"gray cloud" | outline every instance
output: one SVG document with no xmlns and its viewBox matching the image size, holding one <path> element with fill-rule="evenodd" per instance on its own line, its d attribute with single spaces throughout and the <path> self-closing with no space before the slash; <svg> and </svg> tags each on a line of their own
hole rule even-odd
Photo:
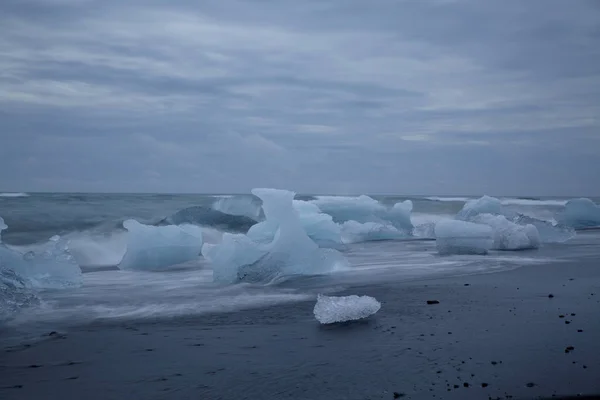
<svg viewBox="0 0 600 400">
<path fill-rule="evenodd" d="M 189 192 L 244 192 L 255 186 L 280 186 L 303 192 L 546 195 L 600 195 L 596 180 L 600 167 L 600 121 L 600 8 L 595 1 L 564 2 L 559 0 L 503 1 L 447 0 L 416 1 L 306 0 L 225 0 L 217 2 L 175 1 L 5 0 L 0 5 L 0 190 L 41 190 Z"/>
</svg>

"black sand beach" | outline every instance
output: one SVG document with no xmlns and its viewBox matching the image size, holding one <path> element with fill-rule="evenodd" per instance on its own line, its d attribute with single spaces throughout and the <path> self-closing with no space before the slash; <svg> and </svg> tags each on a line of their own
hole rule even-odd
<svg viewBox="0 0 600 400">
<path fill-rule="evenodd" d="M 96 323 L 54 332 L 35 344 L 3 347 L 0 365 L 1 399 L 241 399 L 428 399 L 527 399 L 572 395 L 600 394 L 600 355 L 597 334 L 600 330 L 600 274 L 596 260 L 531 266 L 501 273 L 404 283 L 392 283 L 355 287 L 340 294 L 368 294 L 382 301 L 382 310 L 366 321 L 330 326 L 320 326 L 312 316 L 313 301 L 231 313 L 163 320 Z M 438 300 L 439 304 L 427 304 L 427 300 Z"/>
</svg>

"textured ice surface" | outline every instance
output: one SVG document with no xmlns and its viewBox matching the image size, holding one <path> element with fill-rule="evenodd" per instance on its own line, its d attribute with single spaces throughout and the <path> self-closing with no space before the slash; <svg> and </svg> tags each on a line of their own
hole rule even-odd
<svg viewBox="0 0 600 400">
<path fill-rule="evenodd" d="M 396 229 L 393 225 L 374 222 L 368 222 L 362 223 L 355 221 L 346 221 L 341 225 L 342 239 L 344 243 L 348 244 L 369 241 L 388 240 L 405 238 L 409 235 L 405 231 Z"/>
<path fill-rule="evenodd" d="M 0 322 L 8 319 L 16 312 L 20 309 L 39 302 L 37 297 L 29 288 L 26 281 L 18 275 L 13 270 L 5 269 L 0 265 Z"/>
<path fill-rule="evenodd" d="M 525 225 L 519 225 L 508 220 L 503 215 L 480 214 L 472 219 L 473 222 L 483 224 L 491 227 L 493 231 L 493 240 L 494 238 L 493 248 L 499 250 L 517 250 L 538 248 L 540 245 L 540 237 L 537 228 L 533 225 L 529 224 Z"/>
<path fill-rule="evenodd" d="M 519 225 L 526 225 L 530 224 L 536 227 L 537 229 L 542 243 L 562 243 L 575 237 L 576 233 L 573 228 L 560 223 L 556 224 L 546 221 L 541 220 L 524 215 L 519 215 L 512 220 Z"/>
<path fill-rule="evenodd" d="M 224 234 L 222 242 L 216 245 L 204 245 L 202 253 L 213 265 L 213 277 L 216 282 L 229 283 L 240 281 L 261 282 L 269 281 L 279 276 L 326 273 L 346 265 L 346 260 L 334 249 L 321 249 L 307 234 L 293 205 L 294 193 L 289 191 L 272 189 L 255 189 L 251 192 L 261 199 L 266 220 L 251 228 L 247 235 L 239 234 Z"/>
<path fill-rule="evenodd" d="M 341 228 L 333 219 L 330 215 L 322 213 L 318 206 L 309 202 L 294 199 L 293 204 L 302 225 L 307 235 L 321 247 L 337 247 L 342 243 Z"/>
<path fill-rule="evenodd" d="M 202 247 L 202 229 L 196 226 L 188 225 L 151 226 L 142 224 L 134 220 L 127 220 L 123 224 L 127 231 L 127 250 L 118 268 L 122 269 L 139 270 L 156 270 L 193 260 L 199 257 Z"/>
<path fill-rule="evenodd" d="M 412 208 L 412 202 L 409 200 L 395 204 L 393 207 L 388 207 L 382 204 L 378 201 L 368 196 L 363 195 L 358 197 L 328 196 L 320 196 L 311 202 L 319 207 L 321 211 L 332 216 L 334 222 L 342 224 L 347 221 L 356 221 L 361 223 L 374 222 L 393 225 L 397 230 L 405 230 L 409 235 L 412 230 L 413 226 L 410 219 L 410 215 Z"/>
<path fill-rule="evenodd" d="M 468 201 L 460 212 L 456 215 L 456 219 L 465 221 L 478 222 L 477 217 L 483 214 L 490 214 L 496 216 L 503 216 L 509 221 L 522 226 L 532 225 L 536 227 L 538 231 L 540 242 L 545 243 L 552 243 L 563 242 L 570 239 L 575 236 L 575 231 L 562 224 L 554 224 L 550 222 L 541 220 L 512 211 L 503 206 L 502 202 L 497 198 L 486 196 L 481 198 Z"/>
<path fill-rule="evenodd" d="M 563 224 L 570 226 L 576 229 L 581 229 L 595 227 L 600 227 L 600 206 L 596 205 L 593 201 L 587 198 L 571 199 L 566 203 L 565 208 L 558 216 L 558 221 Z"/>
<path fill-rule="evenodd" d="M 381 308 L 381 304 L 375 298 L 367 296 L 358 296 L 354 295 L 339 297 L 332 297 L 319 294 L 313 311 L 315 318 L 322 324 L 329 324 L 361 319 L 366 318 L 378 312 Z"/>
<path fill-rule="evenodd" d="M 492 228 L 486 225 L 477 224 L 458 220 L 442 220 L 435 225 L 436 245 L 439 253 L 444 255 L 453 254 L 487 254 L 494 244 Z"/>
<path fill-rule="evenodd" d="M 468 221 L 480 214 L 486 214 L 501 215 L 505 213 L 500 200 L 496 198 L 488 196 L 484 196 L 474 200 L 470 200 L 466 202 L 461 211 L 456 215 L 456 219 Z"/>
</svg>

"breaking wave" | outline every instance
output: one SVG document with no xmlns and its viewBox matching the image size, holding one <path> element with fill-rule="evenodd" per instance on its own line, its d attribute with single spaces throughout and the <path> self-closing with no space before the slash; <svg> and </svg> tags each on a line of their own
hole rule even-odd
<svg viewBox="0 0 600 400">
<path fill-rule="evenodd" d="M 15 193 L 17 192 L 3 192 L 5 193 L 0 193 L 0 198 L 14 198 L 25 197 L 29 197 L 29 194 L 21 192 Z"/>
</svg>

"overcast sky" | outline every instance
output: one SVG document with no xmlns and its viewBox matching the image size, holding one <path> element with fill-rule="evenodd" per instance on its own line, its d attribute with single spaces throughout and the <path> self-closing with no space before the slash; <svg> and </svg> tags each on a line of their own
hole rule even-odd
<svg viewBox="0 0 600 400">
<path fill-rule="evenodd" d="M 600 195 L 600 2 L 595 0 L 222 0 L 208 1 L 186 0 L 1 0 L 0 5 L 0 191 L 248 192 L 252 187 L 277 187 L 312 193 L 485 194 L 500 195 Z"/>
</svg>

